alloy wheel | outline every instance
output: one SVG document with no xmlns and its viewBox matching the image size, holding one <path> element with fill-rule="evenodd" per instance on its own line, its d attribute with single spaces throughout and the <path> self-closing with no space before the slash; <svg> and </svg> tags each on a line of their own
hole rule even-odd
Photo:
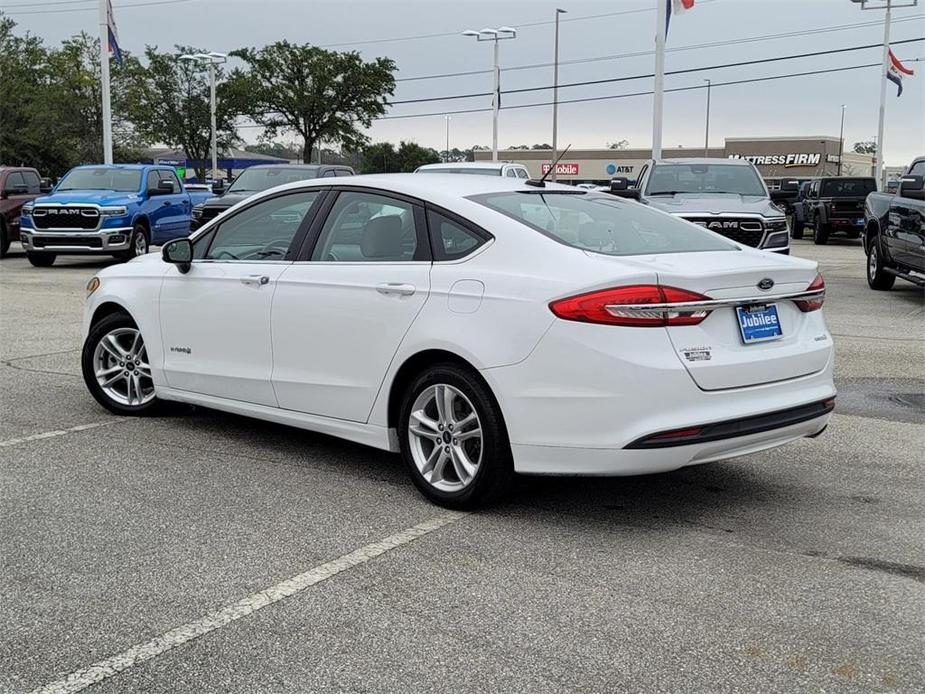
<svg viewBox="0 0 925 694">
<path fill-rule="evenodd" d="M 483 450 L 482 427 L 477 413 L 468 397 L 455 387 L 443 383 L 427 387 L 420 393 L 413 404 L 408 422 L 408 434 L 413 461 L 425 481 L 436 489 L 446 492 L 457 492 L 467 487 L 475 478 L 479 470 Z"/>
<path fill-rule="evenodd" d="M 98 342 L 94 351 L 93 370 L 98 384 L 107 397 L 120 404 L 128 406 L 140 406 L 149 402 L 156 396 L 145 346 L 140 331 L 132 327 L 121 327 L 114 329 L 103 336 Z"/>
<path fill-rule="evenodd" d="M 871 245 L 868 257 L 868 274 L 871 281 L 875 280 L 877 273 L 878 260 L 877 253 L 878 255 L 876 240 Z"/>
<path fill-rule="evenodd" d="M 134 239 L 134 250 L 136 255 L 145 255 L 148 251 L 148 246 L 146 238 L 143 232 L 136 232 Z"/>
</svg>

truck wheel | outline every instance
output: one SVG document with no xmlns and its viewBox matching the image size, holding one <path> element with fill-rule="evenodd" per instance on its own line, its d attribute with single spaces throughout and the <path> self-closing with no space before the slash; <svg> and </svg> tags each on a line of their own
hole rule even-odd
<svg viewBox="0 0 925 694">
<path fill-rule="evenodd" d="M 134 225 L 131 239 L 128 250 L 121 252 L 116 257 L 124 261 L 128 261 L 137 256 L 147 254 L 149 246 L 146 228 L 140 224 Z"/>
<path fill-rule="evenodd" d="M 56 254 L 43 252 L 41 253 L 27 253 L 27 258 L 32 265 L 36 267 L 48 267 L 52 266 L 56 259 Z"/>
<path fill-rule="evenodd" d="M 802 239 L 804 234 L 804 227 L 803 223 L 797 220 L 795 216 L 792 218 L 791 229 L 791 235 L 790 233 L 792 239 Z"/>
<path fill-rule="evenodd" d="M 11 243 L 11 239 L 7 235 L 6 226 L 0 221 L 0 258 L 5 257 L 9 249 Z"/>
<path fill-rule="evenodd" d="M 879 246 L 879 237 L 875 236 L 871 241 L 868 252 L 867 269 L 867 278 L 870 288 L 876 290 L 888 290 L 892 288 L 895 282 L 896 277 L 885 270 L 885 268 Z"/>
<path fill-rule="evenodd" d="M 817 216 L 814 223 L 814 243 L 817 245 L 827 245 L 829 234 L 829 229 L 827 225 L 823 224 Z"/>
</svg>

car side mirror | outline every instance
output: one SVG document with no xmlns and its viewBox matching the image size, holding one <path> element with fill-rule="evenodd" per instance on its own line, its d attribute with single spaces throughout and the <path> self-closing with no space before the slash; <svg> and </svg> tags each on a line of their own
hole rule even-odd
<svg viewBox="0 0 925 694">
<path fill-rule="evenodd" d="M 797 192 L 799 188 L 799 183 L 795 180 L 786 180 L 781 182 L 780 190 L 791 193 L 793 192 Z"/>
<path fill-rule="evenodd" d="M 53 185 L 51 179 L 47 178 L 41 178 L 40 181 L 40 193 L 49 193 L 53 191 Z"/>
<path fill-rule="evenodd" d="M 610 192 L 615 193 L 629 189 L 629 182 L 627 178 L 623 177 L 617 177 L 610 180 Z"/>
<path fill-rule="evenodd" d="M 211 187 L 213 193 L 219 195 L 223 193 L 225 188 L 223 180 L 217 180 L 212 182 L 212 189 Z"/>
<path fill-rule="evenodd" d="M 193 257 L 193 249 L 192 242 L 187 238 L 176 239 L 165 244 L 162 250 L 162 258 L 164 262 L 176 265 L 180 273 L 185 274 L 190 271 Z"/>
<path fill-rule="evenodd" d="M 907 175 L 900 180 L 899 187 L 899 196 L 905 198 L 922 200 L 925 199 L 925 177 L 918 175 Z"/>
</svg>

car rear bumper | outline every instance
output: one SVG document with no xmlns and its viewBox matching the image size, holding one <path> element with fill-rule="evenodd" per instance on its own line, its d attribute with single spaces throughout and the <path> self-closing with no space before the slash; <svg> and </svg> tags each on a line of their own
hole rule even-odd
<svg viewBox="0 0 925 694">
<path fill-rule="evenodd" d="M 127 250 L 131 242 L 133 227 L 118 227 L 85 232 L 63 231 L 40 231 L 32 229 L 21 229 L 19 236 L 24 250 L 28 252 L 46 252 L 60 254 L 106 254 Z"/>
</svg>

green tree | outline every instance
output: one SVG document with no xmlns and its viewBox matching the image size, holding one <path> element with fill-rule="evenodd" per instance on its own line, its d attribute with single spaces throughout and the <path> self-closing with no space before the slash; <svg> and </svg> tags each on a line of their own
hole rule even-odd
<svg viewBox="0 0 925 694">
<path fill-rule="evenodd" d="M 436 150 L 419 146 L 415 143 L 402 141 L 396 150 L 393 144 L 387 142 L 373 143 L 364 148 L 362 152 L 363 163 L 361 169 L 362 173 L 387 173 L 412 172 L 418 167 L 426 164 L 437 163 L 441 161 L 440 156 Z"/>
<path fill-rule="evenodd" d="M 201 53 L 199 49 L 178 45 L 172 53 L 159 52 L 157 47 L 145 46 L 146 66 L 135 60 L 128 68 L 132 76 L 127 85 L 125 98 L 120 100 L 121 106 L 139 134 L 147 141 L 161 143 L 184 152 L 191 159 L 200 164 L 195 171 L 200 181 L 206 178 L 207 162 L 211 161 L 211 123 L 209 72 L 202 63 L 179 59 L 181 55 Z M 227 99 L 218 97 L 216 113 L 218 151 L 226 149 L 236 143 L 235 114 Z M 216 66 L 216 80 L 221 80 L 224 74 L 220 66 Z"/>
<path fill-rule="evenodd" d="M 853 144 L 853 152 L 864 154 L 875 154 L 877 149 L 876 140 L 872 139 L 867 141 L 860 141 Z"/>
<path fill-rule="evenodd" d="M 629 141 L 625 139 L 615 142 L 607 143 L 607 148 L 613 150 L 626 150 L 629 146 Z"/>
<path fill-rule="evenodd" d="M 384 114 L 388 96 L 394 93 L 394 62 L 386 58 L 379 58 L 365 63 L 357 52 L 335 52 L 308 45 L 297 45 L 281 41 L 259 49 L 241 48 L 230 54 L 245 63 L 246 69 L 234 69 L 226 85 L 224 95 L 236 105 L 237 110 L 264 128 L 266 136 L 271 138 L 282 132 L 294 132 L 303 139 L 303 159 L 308 162 L 316 143 L 337 144 L 351 150 L 361 149 L 370 140 L 361 130 L 370 126 L 374 118 Z"/>
</svg>

